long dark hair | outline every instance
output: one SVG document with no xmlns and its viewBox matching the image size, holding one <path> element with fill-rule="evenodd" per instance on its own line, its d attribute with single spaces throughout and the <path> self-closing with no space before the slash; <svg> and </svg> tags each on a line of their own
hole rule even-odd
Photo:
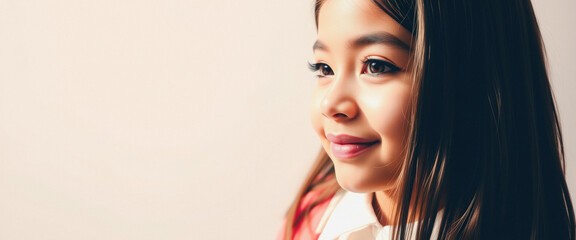
<svg viewBox="0 0 576 240">
<path fill-rule="evenodd" d="M 527 0 L 486 0 L 478 1 L 456 0 L 372 0 L 376 5 L 413 34 L 412 66 L 414 74 L 413 103 L 405 157 L 398 181 L 396 214 L 394 220 L 397 227 L 394 233 L 396 239 L 430 239 L 435 225 L 439 226 L 438 239 L 575 239 L 575 225 L 574 212 L 564 175 L 565 162 L 561 130 L 547 73 L 544 47 L 531 2 Z M 306 217 L 309 210 L 335 193 L 339 188 L 335 180 L 332 162 L 325 152 L 321 152 L 305 182 L 288 212 L 285 239 L 291 239 L 293 226 Z M 296 210 L 303 196 L 314 189 L 324 193 L 302 214 L 296 217 Z M 315 7 L 316 19 L 324 0 L 317 0 Z M 441 222 L 436 224 L 435 217 L 442 210 Z M 407 224 L 417 220 L 420 224 L 414 225 Z"/>
</svg>

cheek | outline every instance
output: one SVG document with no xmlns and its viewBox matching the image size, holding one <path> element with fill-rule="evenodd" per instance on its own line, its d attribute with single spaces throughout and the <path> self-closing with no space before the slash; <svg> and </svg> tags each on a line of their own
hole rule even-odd
<svg viewBox="0 0 576 240">
<path fill-rule="evenodd" d="M 365 105 L 364 109 L 364 113 L 374 130 L 384 137 L 396 137 L 403 136 L 408 122 L 408 117 L 410 106 L 409 102 L 410 98 L 410 91 L 409 86 L 401 84 L 387 88 L 381 91 L 373 91 L 362 99 Z"/>
<path fill-rule="evenodd" d="M 321 112 L 320 109 L 322 99 L 321 95 L 322 96 L 321 92 L 318 89 L 314 91 L 313 96 L 310 107 L 310 118 L 312 126 L 315 132 L 319 135 L 324 135 L 323 122 L 323 117 Z"/>
</svg>

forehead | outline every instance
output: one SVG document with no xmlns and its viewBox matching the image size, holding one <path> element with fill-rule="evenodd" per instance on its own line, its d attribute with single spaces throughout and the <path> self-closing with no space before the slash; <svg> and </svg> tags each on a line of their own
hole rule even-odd
<svg viewBox="0 0 576 240">
<path fill-rule="evenodd" d="M 346 41 L 367 34 L 379 32 L 387 32 L 395 36 L 408 45 L 411 39 L 411 34 L 398 23 L 389 16 L 371 0 L 326 0 L 321 7 L 318 16 L 318 39 L 328 45 L 332 45 L 338 42 Z"/>
</svg>

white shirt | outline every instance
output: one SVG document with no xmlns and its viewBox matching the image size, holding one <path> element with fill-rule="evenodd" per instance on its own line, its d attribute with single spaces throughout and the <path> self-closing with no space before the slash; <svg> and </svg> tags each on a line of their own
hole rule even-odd
<svg viewBox="0 0 576 240">
<path fill-rule="evenodd" d="M 321 234 L 318 240 L 388 240 L 392 239 L 393 226 L 382 226 L 375 214 L 372 205 L 373 193 L 356 193 L 340 190 L 334 195 L 319 224 L 315 231 Z M 436 222 L 431 239 L 437 239 L 438 226 L 441 216 L 440 212 L 436 218 Z"/>
</svg>

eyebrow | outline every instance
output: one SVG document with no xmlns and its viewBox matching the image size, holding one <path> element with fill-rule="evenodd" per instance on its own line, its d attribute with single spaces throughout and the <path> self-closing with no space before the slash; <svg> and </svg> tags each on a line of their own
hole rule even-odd
<svg viewBox="0 0 576 240">
<path fill-rule="evenodd" d="M 350 46 L 353 48 L 359 48 L 374 44 L 381 44 L 390 45 L 399 48 L 403 50 L 410 51 L 411 48 L 405 43 L 395 36 L 387 32 L 381 32 L 373 34 L 366 35 L 350 41 Z M 317 40 L 313 45 L 313 51 L 320 50 L 327 50 L 327 47 L 321 41 Z"/>
</svg>

